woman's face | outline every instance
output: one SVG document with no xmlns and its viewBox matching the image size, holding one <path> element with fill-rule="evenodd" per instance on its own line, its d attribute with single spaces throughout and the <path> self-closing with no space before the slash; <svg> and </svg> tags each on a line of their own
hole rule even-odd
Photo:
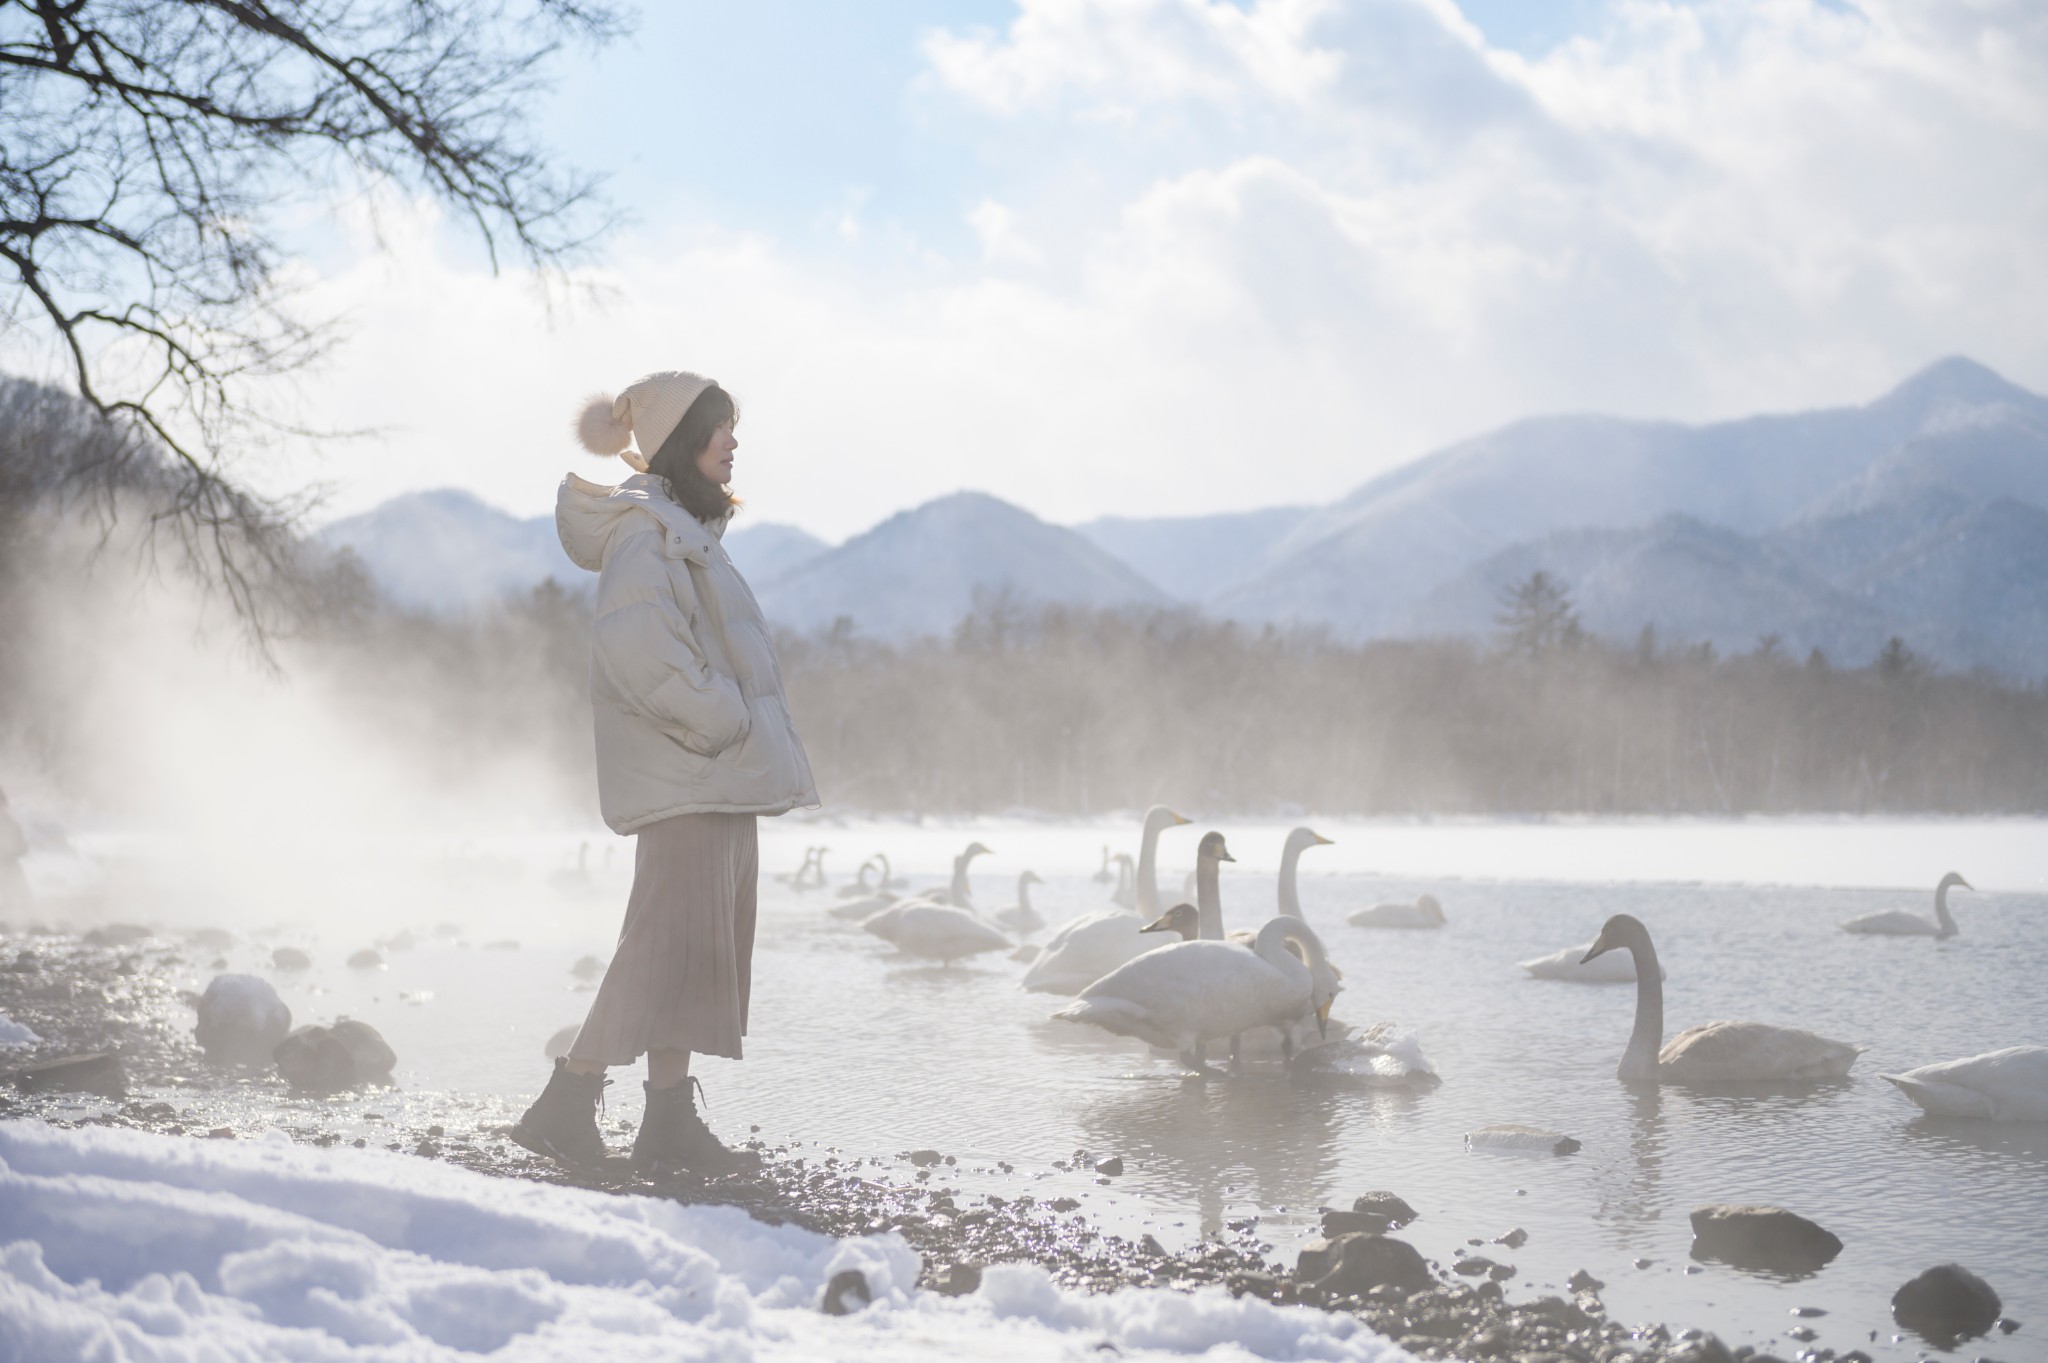
<svg viewBox="0 0 2048 1363">
<path fill-rule="evenodd" d="M 737 441 L 731 423 L 727 422 L 714 430 L 705 448 L 696 461 L 697 470 L 716 485 L 724 486 L 731 482 Z"/>
</svg>

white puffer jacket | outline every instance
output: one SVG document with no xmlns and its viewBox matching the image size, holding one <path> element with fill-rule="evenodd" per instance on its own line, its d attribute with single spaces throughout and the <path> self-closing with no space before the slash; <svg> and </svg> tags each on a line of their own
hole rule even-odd
<svg viewBox="0 0 2048 1363">
<path fill-rule="evenodd" d="M 713 531 L 668 497 L 661 479 L 641 473 L 612 488 L 569 474 L 559 488 L 556 517 L 559 537 L 572 562 L 600 574 L 594 622 L 591 679 L 600 802 L 605 823 L 622 835 L 675 815 L 699 812 L 774 814 L 819 804 L 809 765 L 787 709 L 779 666 L 759 605 Z"/>
</svg>

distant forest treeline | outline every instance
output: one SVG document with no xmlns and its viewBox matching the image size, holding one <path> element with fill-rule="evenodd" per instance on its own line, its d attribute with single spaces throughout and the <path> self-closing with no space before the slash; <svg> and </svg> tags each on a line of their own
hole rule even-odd
<svg viewBox="0 0 2048 1363">
<path fill-rule="evenodd" d="M 1505 598 L 1496 640 L 1339 643 L 1314 633 L 1247 629 L 1189 614 L 1040 610 L 989 599 L 947 639 L 897 645 L 864 638 L 850 627 L 781 641 L 792 707 L 829 804 L 875 811 L 974 813 L 1021 808 L 1080 815 L 1173 800 L 1220 814 L 1302 808 L 1331 813 L 1558 813 L 2037 812 L 2048 810 L 2048 691 L 1936 671 L 1896 644 L 1874 661 L 1786 657 L 1769 639 L 1739 657 L 1650 635 L 1621 648 L 1578 630 L 1565 585 L 1536 576 Z M 277 668 L 319 677 L 322 700 L 418 755 L 423 779 L 451 781 L 513 748 L 529 752 L 562 778 L 547 795 L 585 813 L 595 805 L 587 709 L 587 599 L 551 583 L 468 621 L 407 614 L 386 603 L 352 562 L 304 553 L 269 556 L 265 592 L 285 621 L 270 638 Z M 96 449 L 68 406 L 24 385 L 2 395 L 0 430 L 0 766 L 35 765 L 59 783 L 121 727 L 166 723 L 162 710 L 94 710 L 88 680 L 111 667 L 149 678 L 148 658 L 94 650 L 133 593 L 122 583 L 151 558 L 131 547 L 96 548 L 112 505 L 82 508 L 64 493 L 66 450 L 83 459 Z M 151 483 L 138 474 L 122 524 L 146 523 Z"/>
</svg>

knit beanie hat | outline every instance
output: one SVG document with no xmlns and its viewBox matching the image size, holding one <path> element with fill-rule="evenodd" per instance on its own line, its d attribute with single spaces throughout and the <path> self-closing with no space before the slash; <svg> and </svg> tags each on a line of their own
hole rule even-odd
<svg viewBox="0 0 2048 1363">
<path fill-rule="evenodd" d="M 579 412 L 575 426 L 581 443 L 591 453 L 602 456 L 621 455 L 629 466 L 642 473 L 697 398 L 716 381 L 684 371 L 658 371 L 636 380 L 616 396 L 600 393 L 588 398 Z"/>
</svg>

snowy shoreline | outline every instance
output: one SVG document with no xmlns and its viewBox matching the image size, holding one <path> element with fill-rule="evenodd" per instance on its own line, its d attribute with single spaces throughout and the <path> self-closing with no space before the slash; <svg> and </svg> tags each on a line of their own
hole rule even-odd
<svg viewBox="0 0 2048 1363">
<path fill-rule="evenodd" d="M 0 1011 L 45 1038 L 35 1049 L 11 1048 L 5 1064 L 94 1049 L 120 1052 L 130 1088 L 120 1098 L 45 1091 L 0 1096 L 0 1360 L 80 1356 L 99 1344 L 111 1358 L 452 1358 L 501 1348 L 504 1358 L 578 1358 L 601 1346 L 624 1357 L 1040 1357 L 1092 1355 L 1105 1342 L 1135 1358 L 1218 1350 L 1211 1357 L 1358 1359 L 1485 1357 L 1538 1353 L 1592 1360 L 1625 1349 L 1641 1363 L 1730 1358 L 1713 1335 L 1609 1322 L 1594 1292 L 1510 1302 L 1498 1281 L 1471 1286 L 1435 1263 L 1433 1286 L 1358 1290 L 1304 1281 L 1267 1258 L 1252 1222 L 1180 1254 L 1098 1232 L 1064 1200 L 967 1199 L 945 1184 L 948 1163 L 772 1147 L 758 1180 L 662 1184 L 572 1175 L 505 1142 L 500 1108 L 462 1095 L 381 1093 L 372 1101 L 403 1114 L 350 1139 L 342 1105 L 288 1093 L 276 1076 L 209 1067 L 189 1037 L 189 1014 L 166 979 L 180 947 L 158 938 L 108 946 L 50 933 L 6 940 L 12 968 L 0 972 Z M 817 1313 L 827 1282 L 847 1267 L 858 1268 L 875 1305 L 843 1318 Z M 584 1247 L 564 1257 L 563 1234 Z"/>
</svg>

